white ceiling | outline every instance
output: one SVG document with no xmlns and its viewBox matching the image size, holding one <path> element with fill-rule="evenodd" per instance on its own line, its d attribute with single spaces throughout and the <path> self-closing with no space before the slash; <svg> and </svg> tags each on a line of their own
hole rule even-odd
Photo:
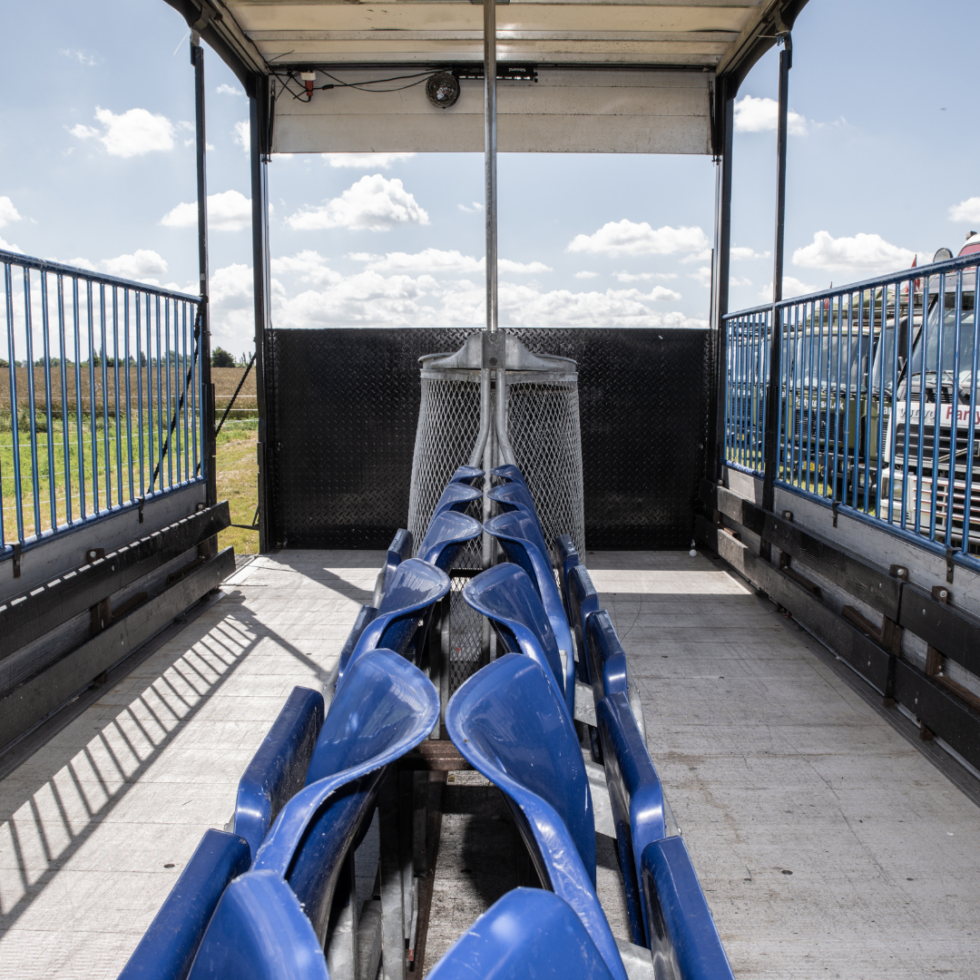
<svg viewBox="0 0 980 980">
<path fill-rule="evenodd" d="M 498 60 L 568 66 L 574 65 L 704 67 L 714 70 L 724 66 L 747 40 L 753 40 L 772 3 L 765 0 L 630 0 L 592 0 L 585 2 L 515 0 L 497 5 Z M 267 66 L 338 65 L 407 65 L 482 61 L 482 4 L 449 0 L 396 0 L 386 3 L 364 3 L 334 0 L 212 0 L 221 16 L 217 29 L 243 40 Z"/>
</svg>

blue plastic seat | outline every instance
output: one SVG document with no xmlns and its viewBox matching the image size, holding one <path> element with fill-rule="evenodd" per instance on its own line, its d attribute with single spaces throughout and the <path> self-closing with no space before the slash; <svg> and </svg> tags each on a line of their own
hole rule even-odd
<svg viewBox="0 0 980 980">
<path fill-rule="evenodd" d="M 445 511 L 450 510 L 464 514 L 474 501 L 482 499 L 482 491 L 465 483 L 456 482 L 448 484 L 437 502 L 432 516 L 434 518 Z"/>
<path fill-rule="evenodd" d="M 483 525 L 473 517 L 451 510 L 446 510 L 433 517 L 423 540 L 419 547 L 418 558 L 435 566 L 443 571 L 448 571 L 464 543 L 480 536 L 483 530 Z"/>
<path fill-rule="evenodd" d="M 446 712 L 446 726 L 453 743 L 470 764 L 504 792 L 544 886 L 567 901 L 589 933 L 614 978 L 626 980 L 625 969 L 607 921 L 595 893 L 596 853 L 594 818 L 588 780 L 578 741 L 560 698 L 544 669 L 528 657 L 507 655 L 487 665 L 465 682 L 451 699 Z"/>
<path fill-rule="evenodd" d="M 241 778 L 238 788 L 233 831 L 248 842 L 253 857 L 282 806 L 305 785 L 308 767 L 324 718 L 324 700 L 320 692 L 295 686 L 272 727 Z"/>
<path fill-rule="evenodd" d="M 229 881 L 247 871 L 250 861 L 249 844 L 236 834 L 208 829 L 165 901 L 120 974 L 120 980 L 183 980 L 188 974 L 206 929 Z"/>
<path fill-rule="evenodd" d="M 564 689 L 570 712 L 574 709 L 575 652 L 568 621 L 555 578 L 548 551 L 541 548 L 542 539 L 537 532 L 536 522 L 521 510 L 499 514 L 484 525 L 487 532 L 499 541 L 508 559 L 522 568 L 531 576 L 543 605 L 559 648 L 567 653 L 563 679 Z"/>
<path fill-rule="evenodd" d="M 473 486 L 478 480 L 484 476 L 484 471 L 479 468 L 466 465 L 462 465 L 455 470 L 448 482 L 451 483 L 462 483 Z"/>
<path fill-rule="evenodd" d="M 641 888 L 641 858 L 645 846 L 666 836 L 662 785 L 637 725 L 626 694 L 618 692 L 602 698 L 597 705 L 596 718 L 603 751 L 602 755 L 615 827 L 620 866 L 623 875 L 629 916 L 635 944 L 646 946 L 646 911 Z"/>
<path fill-rule="evenodd" d="M 602 698 L 613 693 L 629 694 L 626 656 L 607 611 L 600 610 L 587 616 L 585 620 L 586 643 L 590 675 L 596 704 Z"/>
<path fill-rule="evenodd" d="M 647 908 L 647 931 L 656 977 L 670 976 L 679 980 L 735 980 L 683 838 L 674 836 L 648 844 L 641 855 L 642 882 Z"/>
<path fill-rule="evenodd" d="M 433 980 L 473 980 L 478 977 L 496 980 L 611 980 L 611 974 L 587 932 L 567 902 L 552 893 L 537 889 L 517 888 L 504 895 L 461 936 L 428 975 Z"/>
<path fill-rule="evenodd" d="M 541 541 L 547 553 L 547 547 L 539 515 L 529 492 L 525 485 L 521 483 L 505 483 L 491 489 L 487 496 L 498 505 L 499 512 L 508 512 L 516 510 L 521 510 L 533 518 L 541 536 Z"/>
<path fill-rule="evenodd" d="M 527 487 L 526 481 L 521 470 L 515 464 L 503 464 L 491 470 L 491 475 L 506 482 L 519 483 Z"/>
<path fill-rule="evenodd" d="M 388 547 L 383 572 L 383 578 L 382 595 L 387 588 L 398 565 L 412 556 L 414 543 L 412 533 L 405 529 L 399 529 L 396 533 Z"/>
<path fill-rule="evenodd" d="M 279 875 L 269 871 L 252 871 L 234 880 L 224 892 L 201 944 L 190 975 L 192 980 L 330 980 L 324 954 L 310 921 L 304 913 L 296 896 Z"/>
<path fill-rule="evenodd" d="M 376 614 L 365 627 L 347 658 L 341 657 L 338 679 L 338 690 L 352 663 L 365 651 L 381 648 L 392 649 L 404 656 L 420 629 L 424 632 L 428 624 L 428 614 L 435 603 L 449 592 L 450 584 L 448 576 L 433 565 L 418 559 L 408 559 L 399 565 L 382 599 L 381 605 Z"/>
<path fill-rule="evenodd" d="M 599 611 L 599 597 L 587 568 L 583 565 L 577 564 L 571 567 L 568 574 L 566 592 L 568 602 L 569 620 L 575 641 L 578 660 L 578 677 L 584 682 L 591 682 L 592 672 L 587 646 L 587 621 L 590 616 Z"/>
<path fill-rule="evenodd" d="M 377 616 L 378 610 L 370 605 L 361 605 L 352 628 L 341 650 L 339 658 L 339 670 L 345 669 L 367 625 Z"/>
<path fill-rule="evenodd" d="M 506 652 L 524 654 L 539 664 L 546 672 L 565 705 L 569 720 L 573 717 L 573 705 L 569 708 L 563 678 L 563 671 L 558 645 L 543 605 L 532 581 L 525 571 L 511 562 L 492 567 L 473 577 L 463 588 L 463 599 L 474 609 L 490 620 Z"/>
<path fill-rule="evenodd" d="M 299 898 L 321 944 L 326 936 L 332 898 L 345 860 L 371 812 L 386 766 L 408 752 L 429 735 L 440 714 L 439 695 L 423 672 L 392 650 L 373 650 L 353 660 L 321 730 L 307 774 L 307 785 L 284 806 L 254 859 L 253 870 L 272 870 L 285 879 Z"/>
<path fill-rule="evenodd" d="M 580 563 L 577 549 L 570 535 L 563 534 L 556 537 L 554 544 L 561 592 L 570 624 L 572 623 L 572 618 L 568 603 L 568 576 L 572 568 Z"/>
</svg>

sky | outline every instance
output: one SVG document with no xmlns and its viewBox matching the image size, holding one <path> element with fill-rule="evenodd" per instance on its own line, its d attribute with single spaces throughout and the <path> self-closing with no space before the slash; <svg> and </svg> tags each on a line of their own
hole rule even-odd
<svg viewBox="0 0 980 980">
<path fill-rule="evenodd" d="M 43 19 L 27 4 L 4 4 L 0 16 L 8 78 L 0 108 L 0 247 L 196 293 L 197 268 L 193 77 L 185 22 L 161 0 L 47 0 Z M 956 253 L 969 230 L 980 228 L 980 116 L 977 111 L 975 49 L 980 23 L 977 0 L 810 0 L 794 28 L 794 66 L 791 73 L 784 295 L 791 296 L 920 264 L 944 246 Z M 269 164 L 274 327 L 481 326 L 484 322 L 483 154 L 279 155 Z M 499 161 L 500 324 L 504 327 L 706 327 L 716 171 L 710 158 L 693 156 L 502 154 Z M 206 57 L 209 217 L 213 343 L 240 355 L 253 349 L 247 98 L 230 70 L 208 49 Z M 771 51 L 755 66 L 738 93 L 734 145 L 731 310 L 754 306 L 772 297 L 777 55 Z"/>
</svg>

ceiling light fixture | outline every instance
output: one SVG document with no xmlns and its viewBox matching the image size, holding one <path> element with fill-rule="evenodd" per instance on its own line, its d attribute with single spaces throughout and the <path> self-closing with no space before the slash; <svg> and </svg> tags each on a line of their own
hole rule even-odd
<svg viewBox="0 0 980 980">
<path fill-rule="evenodd" d="M 433 106 L 444 109 L 450 107 L 456 103 L 460 94 L 460 87 L 458 79 L 450 72 L 439 72 L 429 77 L 425 86 L 426 97 Z"/>
</svg>

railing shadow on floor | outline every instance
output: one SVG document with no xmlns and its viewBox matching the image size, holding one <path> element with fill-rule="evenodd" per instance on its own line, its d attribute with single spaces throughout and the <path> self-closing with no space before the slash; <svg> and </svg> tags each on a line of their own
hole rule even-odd
<svg viewBox="0 0 980 980">
<path fill-rule="evenodd" d="M 241 603 L 220 602 L 216 620 L 202 618 L 188 625 L 184 649 L 158 652 L 114 686 L 0 783 L 0 854 L 9 848 L 16 860 L 0 862 L 0 938 L 9 931 L 63 868 L 81 849 L 155 762 L 159 762 L 167 750 L 263 640 L 270 640 L 314 673 L 309 683 L 322 686 L 329 672 L 252 615 Z M 141 673 L 154 673 L 129 702 L 114 713 L 80 751 L 74 734 L 105 713 Z M 228 801 L 229 814 L 234 806 L 233 794 Z M 34 776 L 39 762 L 45 771 Z M 102 799 L 90 802 L 93 791 Z"/>
</svg>

